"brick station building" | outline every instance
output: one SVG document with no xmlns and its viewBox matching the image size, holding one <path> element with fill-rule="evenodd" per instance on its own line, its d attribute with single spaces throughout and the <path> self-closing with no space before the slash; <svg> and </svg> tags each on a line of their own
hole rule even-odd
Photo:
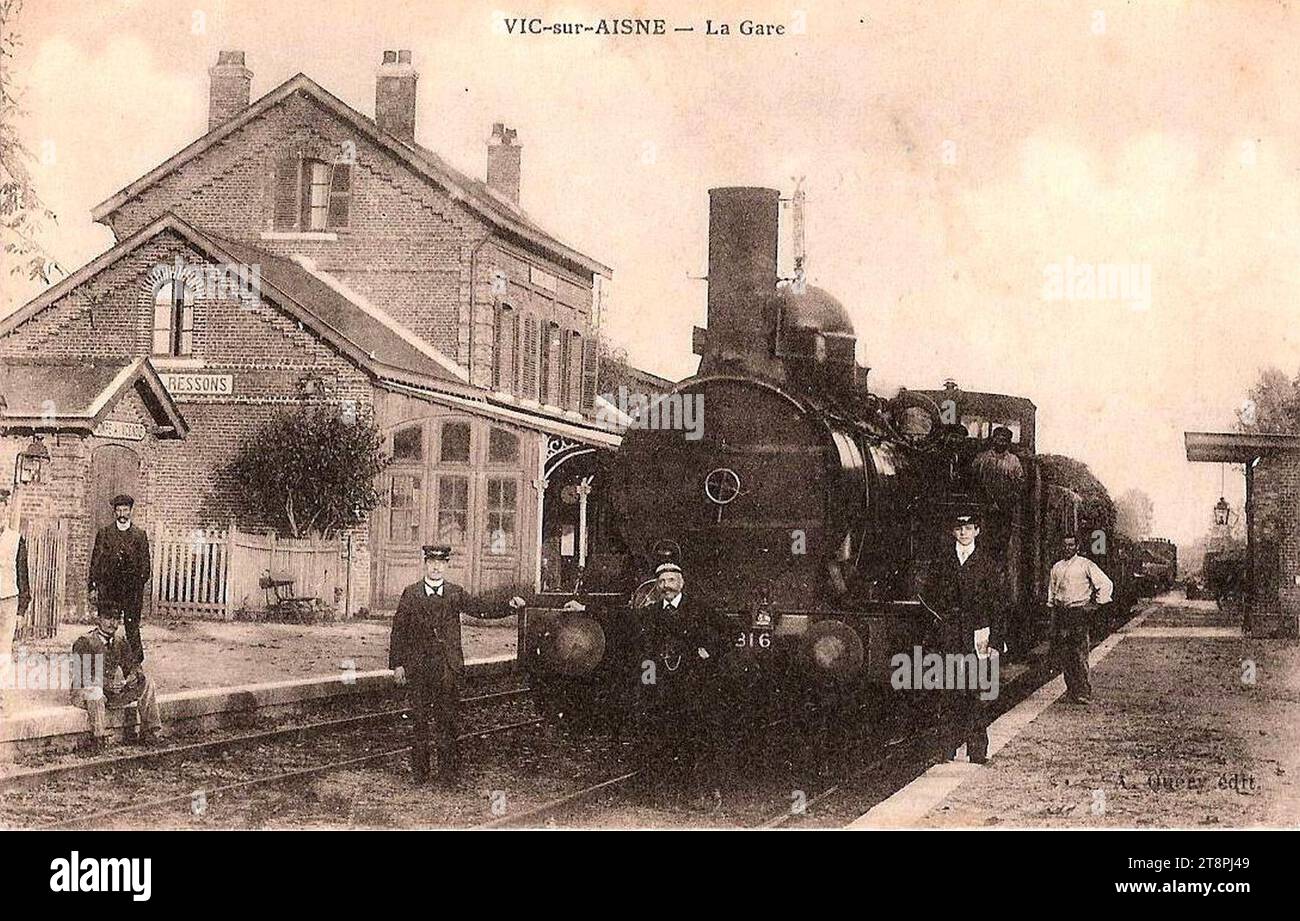
<svg viewBox="0 0 1300 921">
<path fill-rule="evenodd" d="M 1261 434 L 1185 432 L 1185 445 L 1188 461 L 1243 464 L 1246 478 L 1247 598 L 1245 630 L 1250 635 L 1300 637 L 1300 436 L 1285 434 Z"/>
<path fill-rule="evenodd" d="M 115 246 L 0 322 L 0 364 L 54 363 L 92 391 L 112 369 L 135 368 L 142 379 L 162 385 L 143 438 L 131 441 L 112 425 L 78 448 L 85 496 L 134 492 L 141 522 L 171 528 L 224 527 L 236 512 L 220 472 L 244 441 L 278 411 L 307 403 L 335 404 L 343 412 L 374 413 L 394 462 L 381 479 L 384 502 L 352 536 L 352 608 L 392 608 L 401 586 L 419 577 L 421 543 L 448 542 L 456 548 L 449 576 L 473 591 L 541 584 L 544 567 L 585 554 L 592 540 L 587 506 L 598 494 L 596 454 L 617 444 L 619 438 L 595 424 L 599 310 L 609 268 L 551 237 L 520 209 L 521 153 L 513 132 L 498 123 L 488 144 L 486 182 L 463 175 L 415 140 L 417 74 L 406 52 L 386 52 L 378 70 L 373 120 L 299 73 L 254 102 L 243 52 L 222 52 L 210 71 L 209 132 L 95 208 L 92 215 L 116 234 Z M 24 509 L 72 517 L 68 605 L 81 604 L 95 508 L 59 505 L 32 494 Z M 8 410 L 0 425 L 19 433 Z"/>
</svg>

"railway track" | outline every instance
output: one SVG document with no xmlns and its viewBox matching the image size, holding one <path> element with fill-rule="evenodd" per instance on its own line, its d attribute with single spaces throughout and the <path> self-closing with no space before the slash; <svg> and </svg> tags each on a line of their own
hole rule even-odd
<svg viewBox="0 0 1300 921">
<path fill-rule="evenodd" d="M 381 727 L 383 741 L 391 732 L 390 725 L 410 711 L 402 707 L 340 718 L 321 720 L 160 749 L 149 749 L 125 755 L 33 769 L 5 777 L 7 825 L 35 828 L 95 827 L 107 822 L 144 813 L 163 814 L 183 804 L 207 806 L 211 801 L 379 762 L 409 753 L 410 745 L 391 747 L 354 757 L 321 759 L 320 748 L 352 751 L 374 742 L 373 727 Z M 286 767 L 232 781 L 221 775 L 230 773 L 229 760 L 219 761 L 219 756 L 251 748 L 250 761 L 290 762 Z M 530 715 L 461 734 L 462 741 L 502 734 L 542 724 L 541 718 Z M 463 706 L 506 704 L 530 695 L 526 687 L 463 698 Z M 108 790 L 113 798 L 133 800 L 106 808 L 95 808 L 98 790 Z M 203 776 L 176 778 L 158 775 L 174 764 L 182 775 L 199 767 Z M 110 773 L 111 786 L 95 788 L 91 776 Z M 278 745 L 285 742 L 308 742 L 308 752 Z M 151 784 L 172 788 L 163 796 L 152 795 Z M 139 782 L 123 789 L 134 774 Z M 60 813 L 45 821 L 50 811 Z M 65 813 L 83 809 L 70 817 Z"/>
<path fill-rule="evenodd" d="M 792 803 L 791 785 L 757 794 L 760 801 L 733 803 L 733 820 L 723 823 L 728 827 L 773 830 L 813 825 L 839 812 L 855 817 L 924 771 L 933 761 L 928 757 L 943 728 L 934 725 L 918 729 L 911 726 L 869 729 L 865 735 L 851 735 L 833 757 L 837 768 L 826 781 L 812 787 L 817 791 L 806 797 L 799 788 L 797 802 Z M 621 796 L 646 777 L 644 768 L 617 771 L 578 789 L 521 812 L 502 816 L 474 827 L 481 830 L 535 827 L 583 827 L 581 820 L 564 824 L 607 798 Z M 1033 658 L 1000 702 L 999 709 L 1009 708 L 1032 693 L 1054 674 L 1045 654 Z M 709 814 L 696 811 L 686 816 L 688 824 L 711 825 Z M 668 825 L 684 816 L 666 809 L 657 811 Z M 765 732 L 790 721 L 788 717 L 765 725 Z M 790 745 L 808 741 L 791 737 Z"/>
<path fill-rule="evenodd" d="M 246 780 L 168 796 L 81 816 L 74 821 L 60 821 L 36 827 L 40 830 L 76 828 L 147 811 L 156 811 L 184 804 L 193 805 L 201 792 L 204 807 L 213 801 L 232 794 L 312 778 L 336 771 L 370 764 L 409 753 L 412 747 L 404 746 L 370 754 L 257 777 Z M 532 718 L 459 735 L 459 741 L 464 741 L 537 725 L 544 721 L 540 718 Z"/>
<path fill-rule="evenodd" d="M 94 775 L 142 765 L 156 765 L 193 756 L 202 756 L 220 753 L 235 747 L 292 738 L 304 738 L 333 730 L 344 730 L 393 720 L 410 713 L 410 708 L 392 708 L 363 714 L 273 728 L 160 748 L 146 748 L 120 755 L 113 755 L 27 769 L 0 776 L 0 791 L 15 789 L 30 789 L 59 778 Z M 461 706 L 470 706 L 525 697 L 532 692 L 530 688 L 523 687 L 462 698 Z"/>
</svg>

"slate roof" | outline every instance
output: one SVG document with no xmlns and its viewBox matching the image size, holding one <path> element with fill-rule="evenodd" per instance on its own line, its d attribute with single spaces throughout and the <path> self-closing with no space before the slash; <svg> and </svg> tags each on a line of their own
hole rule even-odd
<svg viewBox="0 0 1300 921">
<path fill-rule="evenodd" d="M 430 355 L 432 348 L 420 349 L 366 310 L 293 260 L 271 254 L 253 246 L 224 239 L 195 230 L 214 243 L 215 247 L 233 256 L 236 263 L 260 266 L 261 278 L 313 314 L 315 318 L 357 346 L 377 366 L 389 366 L 450 383 L 464 384 L 466 379 L 447 368 L 455 364 L 445 357 L 441 362 Z"/>
</svg>

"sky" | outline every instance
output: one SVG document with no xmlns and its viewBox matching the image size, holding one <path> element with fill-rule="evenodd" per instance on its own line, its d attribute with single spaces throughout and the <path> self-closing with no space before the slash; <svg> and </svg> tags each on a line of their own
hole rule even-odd
<svg viewBox="0 0 1300 921">
<path fill-rule="evenodd" d="M 420 75 L 416 138 L 466 172 L 481 176 L 493 121 L 513 125 L 523 147 L 522 206 L 554 235 L 614 268 L 613 293 L 603 330 L 638 366 L 677 379 L 695 371 L 690 329 L 704 323 L 708 188 L 759 184 L 789 192 L 804 176 L 808 277 L 844 302 L 859 331 L 858 353 L 876 392 L 938 387 L 949 376 L 966 389 L 1028 395 L 1038 406 L 1039 448 L 1086 461 L 1114 495 L 1139 487 L 1155 502 L 1154 532 L 1185 543 L 1205 532 L 1221 488 L 1240 507 L 1242 471 L 1186 462 L 1184 430 L 1227 430 L 1262 366 L 1300 370 L 1295 304 L 1300 282 L 1300 56 L 1300 10 L 1274 2 L 1003 2 L 723 3 L 703 14 L 693 1 L 597 3 L 184 0 L 26 0 L 15 72 L 27 112 L 18 129 L 37 156 L 35 187 L 60 218 L 49 248 L 71 270 L 113 244 L 110 232 L 90 221 L 90 209 L 206 131 L 208 69 L 221 49 L 245 50 L 256 99 L 300 70 L 367 115 L 373 112 L 375 70 L 385 49 L 411 49 Z M 551 23 L 636 15 L 667 19 L 667 36 L 519 35 L 504 30 L 505 17 L 538 16 Z M 741 36 L 742 20 L 785 25 L 786 35 Z M 705 17 L 731 25 L 730 35 L 705 36 Z"/>
</svg>

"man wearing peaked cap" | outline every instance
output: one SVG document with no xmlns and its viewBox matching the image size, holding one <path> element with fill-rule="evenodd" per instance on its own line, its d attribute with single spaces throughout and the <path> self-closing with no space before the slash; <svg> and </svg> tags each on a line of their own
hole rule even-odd
<svg viewBox="0 0 1300 921">
<path fill-rule="evenodd" d="M 450 784 L 456 781 L 461 767 L 457 740 L 459 699 L 458 683 L 465 670 L 459 615 L 473 609 L 475 616 L 486 618 L 504 617 L 521 609 L 526 601 L 516 595 L 505 610 L 476 606 L 462 587 L 445 579 L 445 571 L 453 550 L 448 544 L 423 546 L 424 578 L 404 589 L 395 614 L 390 642 L 389 666 L 399 687 L 407 687 L 414 720 L 413 771 L 417 784 L 426 781 L 429 775 L 430 723 L 432 719 L 439 779 Z"/>
<path fill-rule="evenodd" d="M 98 604 L 113 603 L 122 611 L 127 640 L 137 649 L 141 662 L 145 656 L 140 631 L 143 597 L 151 578 L 151 558 L 148 538 L 144 531 L 133 524 L 134 498 L 120 493 L 111 500 L 115 519 L 97 533 L 91 557 L 88 578 L 88 595 Z"/>
<path fill-rule="evenodd" d="M 941 555 L 931 575 L 928 594 L 936 610 L 945 619 L 940 626 L 940 644 L 944 653 L 967 656 L 976 652 L 975 637 L 982 630 L 988 629 L 988 648 L 1000 652 L 1005 599 L 1002 576 L 993 557 L 978 547 L 981 520 L 977 510 L 958 509 L 948 519 L 952 541 Z M 984 763 L 987 759 L 987 713 L 977 691 L 973 691 L 965 689 L 947 688 L 943 717 L 948 723 L 948 740 L 944 744 L 944 757 L 953 758 L 958 747 L 964 740 L 971 763 Z"/>
<path fill-rule="evenodd" d="M 674 560 L 660 553 L 662 561 L 655 567 L 656 589 L 647 597 L 638 620 L 636 642 L 641 663 L 636 679 L 638 717 L 642 724 L 640 760 L 651 772 L 676 765 L 697 786 L 719 770 L 722 756 L 721 728 L 713 719 L 725 709 L 717 698 L 722 659 L 730 653 L 731 625 L 725 616 L 712 612 L 695 595 L 687 595 L 682 567 Z M 664 750 L 659 747 L 658 740 L 671 740 Z"/>
</svg>

